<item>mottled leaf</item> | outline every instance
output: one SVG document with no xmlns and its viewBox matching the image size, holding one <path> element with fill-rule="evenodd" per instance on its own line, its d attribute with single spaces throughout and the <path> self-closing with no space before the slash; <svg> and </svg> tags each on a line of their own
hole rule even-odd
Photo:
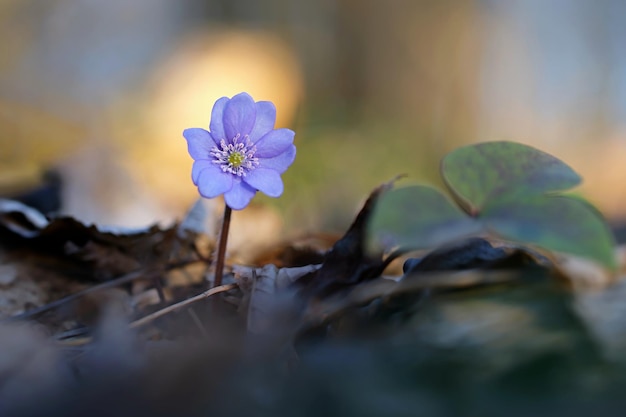
<svg viewBox="0 0 626 417">
<path fill-rule="evenodd" d="M 613 252 L 614 242 L 611 234 L 600 213 L 595 210 L 591 205 L 583 200 L 566 196 L 533 196 L 523 200 L 514 198 L 503 200 L 496 204 L 490 204 L 488 208 L 480 217 L 490 231 L 510 240 L 537 245 L 546 249 L 568 253 L 592 259 L 613 270 L 616 266 Z"/>
<path fill-rule="evenodd" d="M 511 193 L 523 195 L 535 195 L 553 191 L 561 191 L 569 189 L 579 184 L 582 179 L 570 167 L 555 157 L 526 145 L 510 142 L 488 142 L 459 148 L 446 155 L 441 164 L 441 174 L 452 193 L 469 213 L 476 214 L 488 205 L 495 202 Z"/>
<path fill-rule="evenodd" d="M 398 246 L 410 249 L 426 248 L 443 244 L 479 231 L 481 226 L 452 204 L 447 197 L 434 188 L 418 185 L 398 189 L 387 192 L 380 200 L 375 209 L 369 225 L 370 247 L 387 247 Z"/>
</svg>

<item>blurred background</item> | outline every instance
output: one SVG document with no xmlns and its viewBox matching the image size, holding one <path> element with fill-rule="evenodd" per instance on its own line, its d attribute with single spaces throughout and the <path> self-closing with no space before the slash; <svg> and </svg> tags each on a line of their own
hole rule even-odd
<svg viewBox="0 0 626 417">
<path fill-rule="evenodd" d="M 97 224 L 140 226 L 158 222 L 166 224 L 181 218 L 199 195 L 190 180 L 191 163 L 181 131 L 188 127 L 208 127 L 212 104 L 217 98 L 247 91 L 257 100 L 272 100 L 278 108 L 278 126 L 295 129 L 298 158 L 284 175 L 285 193 L 279 200 L 258 196 L 255 216 L 265 216 L 274 229 L 293 233 L 344 230 L 370 190 L 400 173 L 409 174 L 408 182 L 440 183 L 438 171 L 439 158 L 457 146 L 478 141 L 511 140 L 533 145 L 566 161 L 586 179 L 580 191 L 612 219 L 624 219 L 626 211 L 626 4 L 621 0 L 345 0 L 293 1 L 285 0 L 0 0 L 0 194 L 13 197 L 44 183 L 61 190 L 60 211 Z"/>
</svg>

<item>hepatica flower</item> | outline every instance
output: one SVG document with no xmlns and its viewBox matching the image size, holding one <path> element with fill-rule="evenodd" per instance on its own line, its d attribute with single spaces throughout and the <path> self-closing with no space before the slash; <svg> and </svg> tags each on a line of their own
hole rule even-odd
<svg viewBox="0 0 626 417">
<path fill-rule="evenodd" d="M 272 197 L 279 197 L 283 192 L 283 183 L 280 176 L 294 162 L 296 149 L 293 143 L 295 133 L 288 129 L 274 129 L 276 109 L 272 102 L 266 101 L 255 102 L 248 93 L 241 93 L 231 98 L 224 97 L 217 100 L 212 110 L 209 131 L 201 128 L 192 128 L 184 130 L 183 135 L 187 141 L 189 153 L 194 160 L 192 171 L 192 179 L 202 197 L 213 198 L 223 194 L 228 207 L 236 210 L 245 209 L 258 190 Z"/>
</svg>

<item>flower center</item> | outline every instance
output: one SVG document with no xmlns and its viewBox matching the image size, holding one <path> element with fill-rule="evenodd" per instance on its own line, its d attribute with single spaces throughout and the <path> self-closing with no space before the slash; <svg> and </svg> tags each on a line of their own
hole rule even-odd
<svg viewBox="0 0 626 417">
<path fill-rule="evenodd" d="M 238 134 L 233 138 L 231 143 L 227 143 L 223 138 L 220 142 L 220 147 L 215 146 L 210 150 L 210 155 L 214 157 L 213 163 L 217 164 L 221 168 L 223 172 L 227 172 L 241 177 L 245 177 L 247 172 L 251 171 L 259 165 L 258 157 L 253 157 L 257 149 L 245 134 L 244 141 L 240 141 L 241 136 Z"/>
<path fill-rule="evenodd" d="M 244 160 L 245 157 L 239 152 L 236 151 L 231 153 L 228 157 L 228 161 L 230 165 L 231 165 L 235 168 L 239 168 L 242 164 Z"/>
</svg>

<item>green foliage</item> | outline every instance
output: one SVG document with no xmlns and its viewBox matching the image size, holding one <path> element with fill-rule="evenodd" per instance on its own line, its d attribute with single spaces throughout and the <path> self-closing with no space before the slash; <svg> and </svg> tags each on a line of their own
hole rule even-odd
<svg viewBox="0 0 626 417">
<path fill-rule="evenodd" d="M 380 200 L 369 223 L 370 245 L 398 246 L 408 249 L 417 249 L 437 246 L 472 234 L 489 233 L 503 239 L 589 258 L 613 270 L 616 266 L 613 254 L 613 238 L 601 214 L 585 201 L 579 198 L 554 193 L 571 189 L 582 181 L 579 175 L 563 162 L 545 153 L 525 145 L 509 142 L 490 142 L 459 148 L 446 156 L 441 163 L 441 174 L 454 199 L 467 214 L 456 207 L 441 193 L 433 188 L 419 185 L 389 191 Z"/>
<path fill-rule="evenodd" d="M 548 192 L 568 190 L 581 183 L 581 177 L 564 163 L 552 156 L 528 146 L 511 142 L 489 142 L 460 148 L 446 155 L 441 164 L 441 174 L 452 194 L 470 206 L 470 213 L 479 212 L 487 208 L 491 204 L 497 204 L 511 194 L 520 194 L 521 198 L 528 195 L 538 195 Z"/>
<path fill-rule="evenodd" d="M 378 236 L 378 241 L 385 246 L 392 246 L 396 245 L 418 249 L 426 248 L 442 244 L 463 236 L 469 235 L 480 231 L 480 226 L 457 207 L 443 194 L 433 187 L 417 185 L 398 189 L 387 192 L 378 203 L 368 228 Z"/>
</svg>

